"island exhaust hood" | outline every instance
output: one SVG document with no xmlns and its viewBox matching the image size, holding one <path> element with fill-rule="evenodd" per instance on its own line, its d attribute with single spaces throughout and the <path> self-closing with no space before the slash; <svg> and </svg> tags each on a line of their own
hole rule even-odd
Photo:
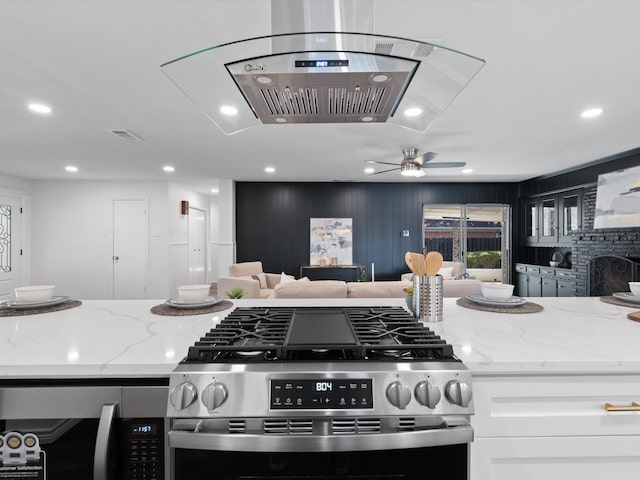
<svg viewBox="0 0 640 480">
<path fill-rule="evenodd" d="M 232 134 L 255 126 L 268 124 L 361 123 L 391 123 L 423 133 L 466 86 L 484 65 L 483 60 L 433 43 L 371 33 L 374 16 L 374 0 L 355 0 L 336 2 L 321 0 L 271 0 L 272 32 L 283 32 L 219 45 L 188 54 L 161 65 L 162 71 L 197 107 L 226 134 Z M 315 31 L 289 33 L 295 24 L 310 27 Z"/>
</svg>

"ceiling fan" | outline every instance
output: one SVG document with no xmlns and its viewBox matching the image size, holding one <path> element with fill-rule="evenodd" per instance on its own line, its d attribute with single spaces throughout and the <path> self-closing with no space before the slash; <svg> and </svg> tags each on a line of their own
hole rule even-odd
<svg viewBox="0 0 640 480">
<path fill-rule="evenodd" d="M 402 149 L 404 157 L 401 163 L 394 163 L 371 160 L 367 160 L 366 163 L 372 163 L 386 165 L 393 165 L 396 167 L 390 169 L 372 173 L 369 175 L 375 175 L 388 172 L 395 170 L 400 170 L 401 175 L 405 176 L 420 177 L 425 175 L 423 168 L 450 168 L 463 167 L 467 164 L 464 162 L 447 162 L 427 163 L 435 158 L 438 154 L 434 152 L 428 152 L 418 156 L 418 149 L 410 147 Z"/>
</svg>

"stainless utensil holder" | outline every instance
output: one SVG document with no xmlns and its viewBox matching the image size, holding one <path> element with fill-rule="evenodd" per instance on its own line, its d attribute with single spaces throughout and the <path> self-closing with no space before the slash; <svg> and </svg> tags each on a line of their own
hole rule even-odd
<svg viewBox="0 0 640 480">
<path fill-rule="evenodd" d="M 414 288 L 413 295 L 413 310 L 415 318 L 423 321 L 434 322 L 438 322 L 443 320 L 443 279 L 442 275 L 428 276 L 413 275 Z"/>
</svg>

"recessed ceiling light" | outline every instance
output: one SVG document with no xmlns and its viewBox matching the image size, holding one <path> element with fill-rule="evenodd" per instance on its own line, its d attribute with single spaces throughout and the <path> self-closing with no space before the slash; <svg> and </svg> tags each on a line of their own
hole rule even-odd
<svg viewBox="0 0 640 480">
<path fill-rule="evenodd" d="M 287 121 L 287 119 L 283 117 L 276 117 L 275 120 L 276 122 L 281 123 L 286 123 Z"/>
<path fill-rule="evenodd" d="M 584 110 L 581 114 L 582 119 L 583 118 L 593 118 L 598 116 L 602 114 L 604 109 L 600 108 L 592 108 L 590 109 Z"/>
<path fill-rule="evenodd" d="M 404 111 L 404 115 L 408 117 L 413 117 L 421 115 L 423 111 L 421 108 L 417 107 L 411 107 L 413 108 L 409 108 Z"/>
<path fill-rule="evenodd" d="M 365 116 L 361 118 L 362 123 L 363 122 L 373 122 L 375 120 L 374 117 L 369 116 Z"/>
<path fill-rule="evenodd" d="M 175 168 L 173 166 L 167 165 L 163 167 L 163 170 L 166 172 L 174 172 L 175 170 Z"/>
<path fill-rule="evenodd" d="M 269 173 L 273 173 L 275 172 L 275 168 L 273 167 L 267 167 L 263 170 L 265 170 L 265 172 Z"/>
<path fill-rule="evenodd" d="M 468 174 L 473 172 L 473 169 L 471 168 L 466 168 L 462 170 L 463 175 L 464 174 Z"/>
<path fill-rule="evenodd" d="M 236 107 L 230 106 L 223 106 L 219 109 L 222 114 L 230 116 L 235 115 L 238 113 L 238 109 Z"/>
<path fill-rule="evenodd" d="M 368 167 L 364 169 L 364 172 L 367 174 L 371 174 L 375 172 L 375 169 L 371 167 Z"/>
<path fill-rule="evenodd" d="M 48 106 L 43 104 L 33 103 L 29 103 L 28 107 L 31 111 L 42 114 L 48 114 L 52 112 L 52 108 Z"/>
<path fill-rule="evenodd" d="M 78 172 L 78 167 L 70 165 L 69 165 L 65 167 L 65 170 L 68 172 Z"/>
</svg>

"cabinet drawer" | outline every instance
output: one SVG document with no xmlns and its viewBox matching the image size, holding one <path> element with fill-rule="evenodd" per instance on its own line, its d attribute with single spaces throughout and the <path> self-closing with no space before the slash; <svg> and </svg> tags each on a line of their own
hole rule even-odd
<svg viewBox="0 0 640 480">
<path fill-rule="evenodd" d="M 621 406 L 630 406 L 632 402 L 640 403 L 640 375 L 626 375 L 610 376 L 589 375 L 577 376 L 474 377 L 473 386 L 475 413 L 471 420 L 477 437 L 522 436 L 604 435 L 640 435 L 640 411 L 612 412 L 605 411 L 605 403 Z"/>
<path fill-rule="evenodd" d="M 525 273 L 527 272 L 527 266 L 525 265 L 520 264 L 516 264 L 515 268 L 516 272 Z"/>
<path fill-rule="evenodd" d="M 572 275 L 571 271 L 560 270 L 556 270 L 556 276 L 559 278 L 567 279 L 568 278 L 572 278 Z"/>
<path fill-rule="evenodd" d="M 556 272 L 554 268 L 540 268 L 540 273 L 544 275 L 551 276 L 555 276 Z"/>
<path fill-rule="evenodd" d="M 526 268 L 526 272 L 529 273 L 534 273 L 539 274 L 540 272 L 540 267 L 527 265 Z"/>
<path fill-rule="evenodd" d="M 512 480 L 516 479 L 573 480 L 602 480 L 606 479 L 625 480 L 637 480 L 640 469 L 640 436 L 598 437 L 574 436 L 570 437 L 500 438 L 482 439 L 476 438 L 470 445 L 471 480 Z"/>
</svg>

